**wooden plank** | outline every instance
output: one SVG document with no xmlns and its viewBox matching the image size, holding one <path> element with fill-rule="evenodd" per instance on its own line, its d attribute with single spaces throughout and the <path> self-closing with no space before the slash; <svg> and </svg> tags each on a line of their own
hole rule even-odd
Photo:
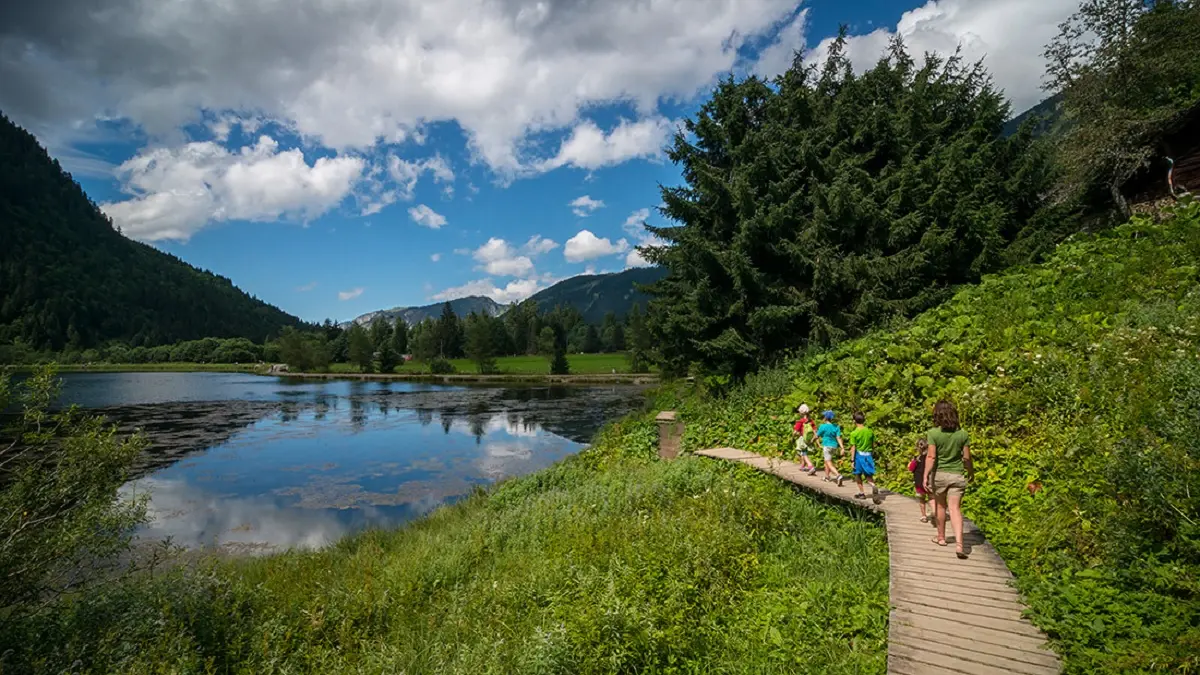
<svg viewBox="0 0 1200 675">
<path fill-rule="evenodd" d="M 889 635 L 889 652 L 894 644 L 897 654 L 921 655 L 930 663 L 951 667 L 965 672 L 1012 673 L 1023 675 L 1052 675 L 1058 672 L 1055 665 L 1046 666 L 965 649 L 960 641 L 954 640 L 949 643 L 917 639 L 905 634 Z"/>
<path fill-rule="evenodd" d="M 958 560 L 952 547 L 940 547 L 929 541 L 936 531 L 931 523 L 920 523 L 918 502 L 914 498 L 883 490 L 881 504 L 854 498 L 858 488 L 846 474 L 844 487 L 807 475 L 796 462 L 765 457 L 728 447 L 696 451 L 698 455 L 746 464 L 808 490 L 885 515 L 890 562 L 890 592 L 893 609 L 889 617 L 888 672 L 898 675 L 989 675 L 1007 673 L 1026 675 L 1048 675 L 1061 672 L 1060 658 L 1047 648 L 1045 635 L 1024 618 L 1021 598 L 1010 582 L 1014 579 L 1006 564 L 973 523 L 964 521 L 964 541 L 970 548 L 970 558 Z"/>
<path fill-rule="evenodd" d="M 944 653 L 953 654 L 946 649 L 958 649 L 957 645 L 962 639 L 961 635 L 941 633 L 909 625 L 893 625 L 889 631 L 889 641 L 895 640 L 916 647 L 937 651 L 940 645 Z M 1057 667 L 1058 661 L 1056 656 L 1044 649 L 1021 649 L 1005 645 L 997 645 L 977 641 L 970 644 L 971 651 L 975 653 L 1000 657 L 1043 669 Z M 1026 671 L 1014 666 L 1020 672 Z"/>
</svg>

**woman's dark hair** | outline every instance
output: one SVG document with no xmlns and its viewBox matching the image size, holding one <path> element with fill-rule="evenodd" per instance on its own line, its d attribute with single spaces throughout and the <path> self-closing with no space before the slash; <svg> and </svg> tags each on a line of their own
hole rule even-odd
<svg viewBox="0 0 1200 675">
<path fill-rule="evenodd" d="M 954 405 L 950 401 L 942 400 L 935 404 L 933 415 L 933 419 L 934 425 L 948 431 L 956 431 L 959 426 L 958 414 Z"/>
</svg>

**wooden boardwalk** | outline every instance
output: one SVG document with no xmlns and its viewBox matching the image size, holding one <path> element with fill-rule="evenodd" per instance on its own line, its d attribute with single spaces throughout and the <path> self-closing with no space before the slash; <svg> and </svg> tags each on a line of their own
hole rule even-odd
<svg viewBox="0 0 1200 675">
<path fill-rule="evenodd" d="M 984 675 L 1017 673 L 1029 675 L 1056 674 L 1062 669 L 1058 657 L 1045 646 L 1046 636 L 1022 617 L 1023 604 L 1010 583 L 1013 577 L 1003 560 L 969 520 L 963 528 L 969 560 L 957 560 L 950 525 L 947 521 L 948 547 L 939 547 L 930 540 L 936 535 L 932 523 L 921 524 L 918 502 L 913 498 L 881 490 L 881 504 L 854 498 L 858 490 L 848 474 L 843 488 L 823 481 L 821 472 L 812 478 L 800 469 L 800 464 L 731 448 L 701 450 L 694 454 L 747 464 L 804 488 L 884 515 L 889 546 L 891 615 L 889 619 L 888 672 L 901 675 L 932 675 L 951 674 Z"/>
</svg>

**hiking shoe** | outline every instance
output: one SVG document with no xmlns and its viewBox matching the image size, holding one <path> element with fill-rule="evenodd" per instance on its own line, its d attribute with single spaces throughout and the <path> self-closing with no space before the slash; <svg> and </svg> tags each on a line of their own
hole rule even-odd
<svg viewBox="0 0 1200 675">
<path fill-rule="evenodd" d="M 807 470 L 808 475 L 811 477 L 811 476 L 815 476 L 817 472 L 818 471 L 816 467 L 812 467 L 811 469 Z"/>
<path fill-rule="evenodd" d="M 872 488 L 872 499 L 873 503 L 878 504 L 882 503 L 880 498 L 878 487 L 873 485 Z"/>
<path fill-rule="evenodd" d="M 860 492 L 861 493 L 856 494 L 855 497 L 857 499 L 865 499 L 866 495 L 865 494 Z"/>
<path fill-rule="evenodd" d="M 839 488 L 843 486 L 844 476 L 840 475 L 839 474 L 836 478 L 836 483 Z"/>
<path fill-rule="evenodd" d="M 823 478 L 823 482 L 831 482 L 832 480 L 830 477 L 826 476 L 824 477 Z"/>
</svg>

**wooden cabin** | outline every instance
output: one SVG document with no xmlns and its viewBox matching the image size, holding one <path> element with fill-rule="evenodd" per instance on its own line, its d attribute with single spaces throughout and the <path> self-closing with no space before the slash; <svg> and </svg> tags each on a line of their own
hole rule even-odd
<svg viewBox="0 0 1200 675">
<path fill-rule="evenodd" d="M 1176 194 L 1186 191 L 1200 198 L 1200 103 L 1182 115 L 1164 135 L 1158 150 L 1148 165 L 1131 176 L 1122 187 L 1121 192 L 1131 205 L 1158 202 L 1171 197 L 1168 187 L 1167 177 L 1170 166 L 1167 157 L 1174 159 L 1173 177 Z"/>
</svg>

